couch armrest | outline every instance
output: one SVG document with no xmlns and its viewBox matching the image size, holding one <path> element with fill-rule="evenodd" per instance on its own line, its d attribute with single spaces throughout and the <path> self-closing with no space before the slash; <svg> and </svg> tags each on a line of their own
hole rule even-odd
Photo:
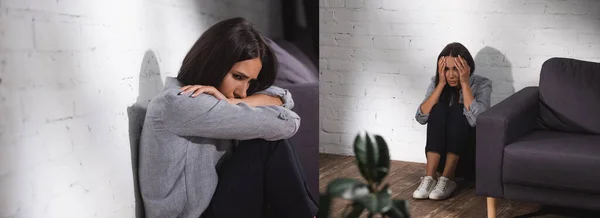
<svg viewBox="0 0 600 218">
<path fill-rule="evenodd" d="M 502 168 L 504 147 L 513 142 L 522 136 L 534 130 L 537 121 L 539 100 L 539 87 L 526 87 L 485 111 L 477 117 L 476 126 L 476 194 L 491 197 L 503 198 Z"/>
<path fill-rule="evenodd" d="M 291 84 L 279 85 L 279 87 L 289 90 L 294 101 L 294 107 L 292 110 L 298 114 L 301 118 L 300 128 L 294 136 L 289 139 L 289 141 L 293 146 L 297 154 L 301 164 L 302 169 L 304 173 L 307 185 L 312 194 L 318 202 L 319 190 L 319 175 L 319 131 L 317 127 L 319 126 L 319 87 L 318 83 L 301 83 L 299 84 Z"/>
</svg>

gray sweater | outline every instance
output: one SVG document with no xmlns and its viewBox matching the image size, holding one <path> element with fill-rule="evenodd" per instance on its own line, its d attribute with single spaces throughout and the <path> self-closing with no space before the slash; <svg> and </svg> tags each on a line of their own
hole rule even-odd
<svg viewBox="0 0 600 218">
<path fill-rule="evenodd" d="M 466 118 L 470 126 L 475 127 L 476 123 L 476 119 L 478 115 L 489 108 L 491 100 L 492 84 L 490 80 L 482 76 L 472 74 L 469 81 L 470 83 L 471 89 L 474 99 L 470 106 L 470 110 L 463 109 L 463 114 Z M 419 104 L 415 117 L 418 122 L 423 125 L 427 123 L 429 114 L 423 114 L 421 110 Z M 431 77 L 431 82 L 428 88 L 426 93 L 424 102 L 433 92 L 437 84 L 435 82 L 436 76 Z M 459 103 L 463 103 L 462 89 L 459 92 L 460 96 Z"/>
<path fill-rule="evenodd" d="M 240 140 L 260 138 L 272 141 L 289 138 L 297 132 L 300 124 L 300 117 L 292 111 L 293 101 L 291 94 L 286 90 L 273 86 L 259 93 L 280 97 L 285 106 L 271 106 L 251 107 L 244 103 L 233 105 L 224 100 L 219 100 L 211 95 L 203 94 L 193 98 L 188 95 L 178 95 L 181 85 L 176 78 L 167 77 L 165 88 L 149 103 L 141 136 L 139 155 L 139 181 L 146 217 L 150 218 L 189 217 L 198 218 L 208 206 L 218 183 L 217 166 L 225 153 Z"/>
</svg>

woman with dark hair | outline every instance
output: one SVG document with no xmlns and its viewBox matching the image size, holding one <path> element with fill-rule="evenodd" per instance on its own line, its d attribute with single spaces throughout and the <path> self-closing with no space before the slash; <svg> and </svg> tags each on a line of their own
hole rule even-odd
<svg viewBox="0 0 600 218">
<path fill-rule="evenodd" d="M 291 94 L 286 90 L 272 86 L 276 76 L 277 59 L 261 35 L 249 22 L 242 18 L 234 18 L 219 22 L 205 31 L 193 46 L 185 58 L 177 78 L 168 77 L 164 89 L 149 104 L 142 132 L 140 147 L 139 181 L 146 217 L 263 217 L 267 211 L 278 217 L 313 217 L 317 211 L 316 202 L 307 189 L 299 163 L 293 148 L 286 139 L 295 134 L 299 127 L 300 117 L 291 110 L 294 104 Z"/>
<path fill-rule="evenodd" d="M 412 195 L 416 199 L 428 199 L 440 200 L 448 198 L 456 188 L 455 175 L 469 179 L 474 179 L 475 133 L 476 117 L 490 107 L 490 97 L 492 89 L 490 80 L 484 77 L 473 74 L 475 67 L 474 60 L 466 47 L 459 43 L 450 43 L 442 50 L 437 59 L 437 71 L 427 91 L 424 102 L 417 108 L 416 120 L 423 125 L 427 123 L 427 138 L 425 150 L 427 161 L 425 177 L 421 178 L 421 183 Z M 440 179 L 435 179 L 436 170 L 442 173 Z"/>
</svg>

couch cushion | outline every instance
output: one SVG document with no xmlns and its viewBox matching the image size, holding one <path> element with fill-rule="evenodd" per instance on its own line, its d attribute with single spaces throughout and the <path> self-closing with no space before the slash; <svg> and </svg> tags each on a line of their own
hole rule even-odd
<svg viewBox="0 0 600 218">
<path fill-rule="evenodd" d="M 278 62 L 278 74 L 274 84 L 279 86 L 287 84 L 310 83 L 314 83 L 318 82 L 318 73 L 313 71 L 310 66 L 306 65 L 299 60 L 293 55 L 272 40 L 267 38 L 266 40 L 267 42 L 274 52 L 277 58 Z"/>
<path fill-rule="evenodd" d="M 544 62 L 541 70 L 540 81 L 540 108 L 539 123 L 543 129 L 571 132 L 580 133 L 589 133 L 600 134 L 600 97 L 600 63 L 590 62 L 564 58 L 552 58 Z"/>
<path fill-rule="evenodd" d="M 600 135 L 590 135 L 561 132 L 538 130 L 505 147 L 503 162 L 503 182 L 517 184 L 589 192 L 600 193 Z"/>
</svg>

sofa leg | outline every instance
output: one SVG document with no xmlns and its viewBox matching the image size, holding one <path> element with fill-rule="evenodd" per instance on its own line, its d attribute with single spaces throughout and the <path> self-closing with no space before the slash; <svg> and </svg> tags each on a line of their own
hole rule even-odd
<svg viewBox="0 0 600 218">
<path fill-rule="evenodd" d="M 496 198 L 488 197 L 487 198 L 487 210 L 488 218 L 496 218 Z"/>
</svg>

